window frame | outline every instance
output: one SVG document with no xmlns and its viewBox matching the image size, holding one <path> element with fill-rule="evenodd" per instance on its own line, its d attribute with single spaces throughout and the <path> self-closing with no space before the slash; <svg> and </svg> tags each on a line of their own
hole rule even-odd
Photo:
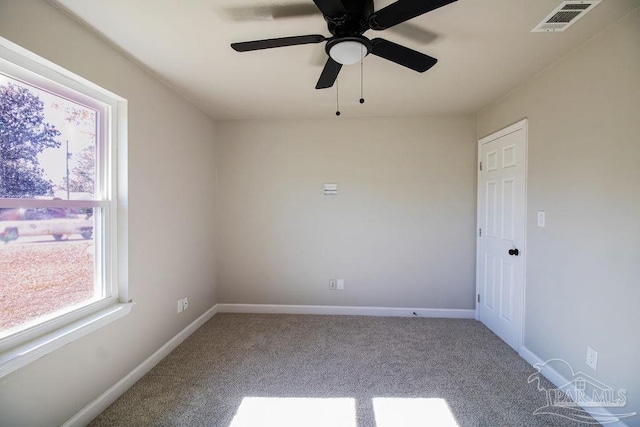
<svg viewBox="0 0 640 427">
<path fill-rule="evenodd" d="M 18 79 L 47 90 L 53 94 L 87 106 L 98 111 L 98 123 L 96 135 L 96 157 L 97 181 L 94 187 L 94 199 L 89 201 L 74 200 L 0 199 L 0 204 L 3 208 L 72 207 L 93 207 L 101 210 L 95 217 L 99 222 L 94 229 L 94 243 L 96 250 L 96 263 L 100 263 L 99 273 L 105 296 L 97 301 L 76 305 L 74 309 L 56 316 L 44 316 L 40 322 L 27 322 L 28 327 L 0 339 L 0 378 L 42 356 L 130 312 L 133 302 L 128 298 L 127 203 L 127 168 L 126 153 L 127 131 L 127 101 L 83 78 L 5 39 L 0 36 L 0 70 Z M 101 232 L 96 232 L 99 225 Z"/>
</svg>

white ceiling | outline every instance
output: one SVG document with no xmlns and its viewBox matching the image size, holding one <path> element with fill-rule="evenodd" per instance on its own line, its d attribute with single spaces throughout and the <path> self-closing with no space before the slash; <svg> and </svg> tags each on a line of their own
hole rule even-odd
<svg viewBox="0 0 640 427">
<path fill-rule="evenodd" d="M 336 88 L 316 90 L 315 86 L 325 61 L 324 43 L 240 53 L 229 48 L 232 42 L 308 34 L 330 35 L 321 14 L 292 18 L 269 19 L 266 11 L 273 5 L 286 6 L 304 3 L 306 0 L 111 0 L 107 1 L 53 0 L 56 4 L 100 33 L 170 86 L 216 119 L 326 117 L 335 114 Z M 532 29 L 558 5 L 562 0 L 461 0 L 383 32 L 370 31 L 364 34 L 370 38 L 383 37 L 439 59 L 438 64 L 426 73 L 420 74 L 374 56 L 368 56 L 364 62 L 364 92 L 366 103 L 360 106 L 360 69 L 358 65 L 343 67 L 339 78 L 340 108 L 344 116 L 403 116 L 474 113 L 510 91 L 640 5 L 640 0 L 605 0 L 566 31 L 559 33 L 530 33 Z M 393 0 L 375 0 L 376 11 Z"/>
</svg>

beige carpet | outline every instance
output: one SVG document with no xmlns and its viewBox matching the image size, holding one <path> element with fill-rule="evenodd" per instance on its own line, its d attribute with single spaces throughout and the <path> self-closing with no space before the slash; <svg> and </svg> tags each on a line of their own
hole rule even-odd
<svg viewBox="0 0 640 427">
<path fill-rule="evenodd" d="M 534 384 L 528 384 L 527 377 L 536 371 L 485 327 L 475 320 L 335 316 L 217 314 L 92 422 L 92 426 L 211 426 L 238 427 L 261 426 L 396 427 L 405 426 L 534 426 L 579 425 L 557 416 L 531 414 L 538 408 L 546 404 L 546 397 Z"/>
</svg>

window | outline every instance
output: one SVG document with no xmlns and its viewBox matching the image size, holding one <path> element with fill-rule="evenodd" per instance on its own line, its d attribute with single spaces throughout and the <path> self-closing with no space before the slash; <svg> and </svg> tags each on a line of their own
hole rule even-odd
<svg viewBox="0 0 640 427">
<path fill-rule="evenodd" d="M 124 196 L 125 176 L 118 176 L 118 170 L 123 171 L 126 101 L 5 40 L 0 38 L 0 306 L 0 376 L 7 373 L 52 350 L 129 311 L 126 288 L 126 239 L 118 243 L 123 213 L 118 203 Z"/>
</svg>

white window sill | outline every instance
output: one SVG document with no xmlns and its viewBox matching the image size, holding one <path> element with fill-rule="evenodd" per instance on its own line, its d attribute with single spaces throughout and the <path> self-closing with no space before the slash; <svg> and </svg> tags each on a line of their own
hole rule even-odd
<svg viewBox="0 0 640 427">
<path fill-rule="evenodd" d="M 70 324 L 19 346 L 10 349 L 0 354 L 0 378 L 54 351 L 59 348 L 128 314 L 131 310 L 133 303 L 122 303 L 112 305 Z"/>
</svg>

